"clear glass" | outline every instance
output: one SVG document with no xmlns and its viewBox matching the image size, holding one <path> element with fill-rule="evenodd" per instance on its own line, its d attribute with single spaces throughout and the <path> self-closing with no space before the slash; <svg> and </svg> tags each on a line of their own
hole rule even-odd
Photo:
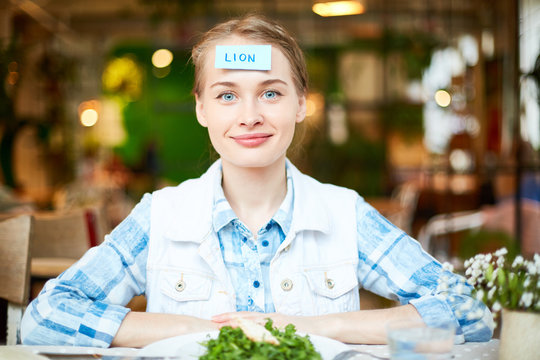
<svg viewBox="0 0 540 360">
<path fill-rule="evenodd" d="M 387 329 L 387 337 L 392 360 L 436 360 L 451 359 L 455 333 L 455 328 L 453 324 L 444 324 L 435 327 L 427 326 L 424 322 L 416 320 L 400 320 L 388 324 Z"/>
</svg>

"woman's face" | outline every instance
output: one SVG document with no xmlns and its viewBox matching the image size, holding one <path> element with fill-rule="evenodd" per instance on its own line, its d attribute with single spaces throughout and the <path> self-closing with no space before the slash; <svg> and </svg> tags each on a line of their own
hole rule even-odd
<svg viewBox="0 0 540 360">
<path fill-rule="evenodd" d="M 202 75 L 201 94 L 196 96 L 196 111 L 198 120 L 201 125 L 208 128 L 210 139 L 215 149 L 220 155 L 224 165 L 248 168 L 257 168 L 270 166 L 279 161 L 283 161 L 293 137 L 296 123 L 303 121 L 306 109 L 305 95 L 299 95 L 294 85 L 290 64 L 281 51 L 272 45 L 271 70 L 266 71 L 256 70 L 241 70 L 219 69 L 214 67 L 215 55 L 215 45 L 208 52 Z M 237 36 L 232 36 L 217 43 L 216 45 L 263 45 Z"/>
</svg>

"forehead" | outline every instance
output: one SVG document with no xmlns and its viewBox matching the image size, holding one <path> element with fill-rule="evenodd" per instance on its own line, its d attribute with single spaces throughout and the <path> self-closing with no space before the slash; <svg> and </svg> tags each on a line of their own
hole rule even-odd
<svg viewBox="0 0 540 360">
<path fill-rule="evenodd" d="M 219 45 L 269 45 L 269 43 L 262 40 L 256 40 L 245 38 L 237 35 L 233 35 L 217 41 L 216 41 L 209 46 L 207 53 L 205 57 L 202 69 L 204 75 L 215 74 L 219 73 L 224 74 L 231 71 L 235 71 L 235 70 L 217 69 L 215 67 L 216 46 Z M 249 70 L 236 70 L 237 71 L 250 71 L 270 73 L 286 73 L 291 75 L 291 66 L 288 60 L 285 56 L 280 48 L 272 44 L 271 55 L 271 71 Z"/>
</svg>

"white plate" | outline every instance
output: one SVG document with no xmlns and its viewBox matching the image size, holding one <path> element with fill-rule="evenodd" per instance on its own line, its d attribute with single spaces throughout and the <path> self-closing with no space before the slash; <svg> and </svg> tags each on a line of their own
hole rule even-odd
<svg viewBox="0 0 540 360">
<path fill-rule="evenodd" d="M 180 356 L 181 359 L 191 360 L 196 359 L 205 353 L 206 348 L 199 344 L 209 339 L 218 337 L 219 331 L 213 331 L 186 335 L 169 338 L 151 344 L 145 347 L 138 352 L 138 356 L 160 356 L 165 357 Z M 350 348 L 347 345 L 338 341 L 324 337 L 310 334 L 310 339 L 316 349 L 321 355 L 324 360 L 331 360 L 337 354 Z"/>
</svg>

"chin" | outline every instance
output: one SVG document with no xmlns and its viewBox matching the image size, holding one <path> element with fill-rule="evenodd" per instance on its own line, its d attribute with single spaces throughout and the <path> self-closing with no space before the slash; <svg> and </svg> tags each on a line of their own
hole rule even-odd
<svg viewBox="0 0 540 360">
<path fill-rule="evenodd" d="M 285 155 L 277 157 L 275 156 L 262 156 L 259 154 L 255 154 L 252 156 L 247 156 L 240 158 L 236 158 L 232 161 L 226 157 L 222 157 L 222 161 L 228 163 L 234 167 L 245 168 L 264 168 L 272 166 L 285 160 Z"/>
</svg>

